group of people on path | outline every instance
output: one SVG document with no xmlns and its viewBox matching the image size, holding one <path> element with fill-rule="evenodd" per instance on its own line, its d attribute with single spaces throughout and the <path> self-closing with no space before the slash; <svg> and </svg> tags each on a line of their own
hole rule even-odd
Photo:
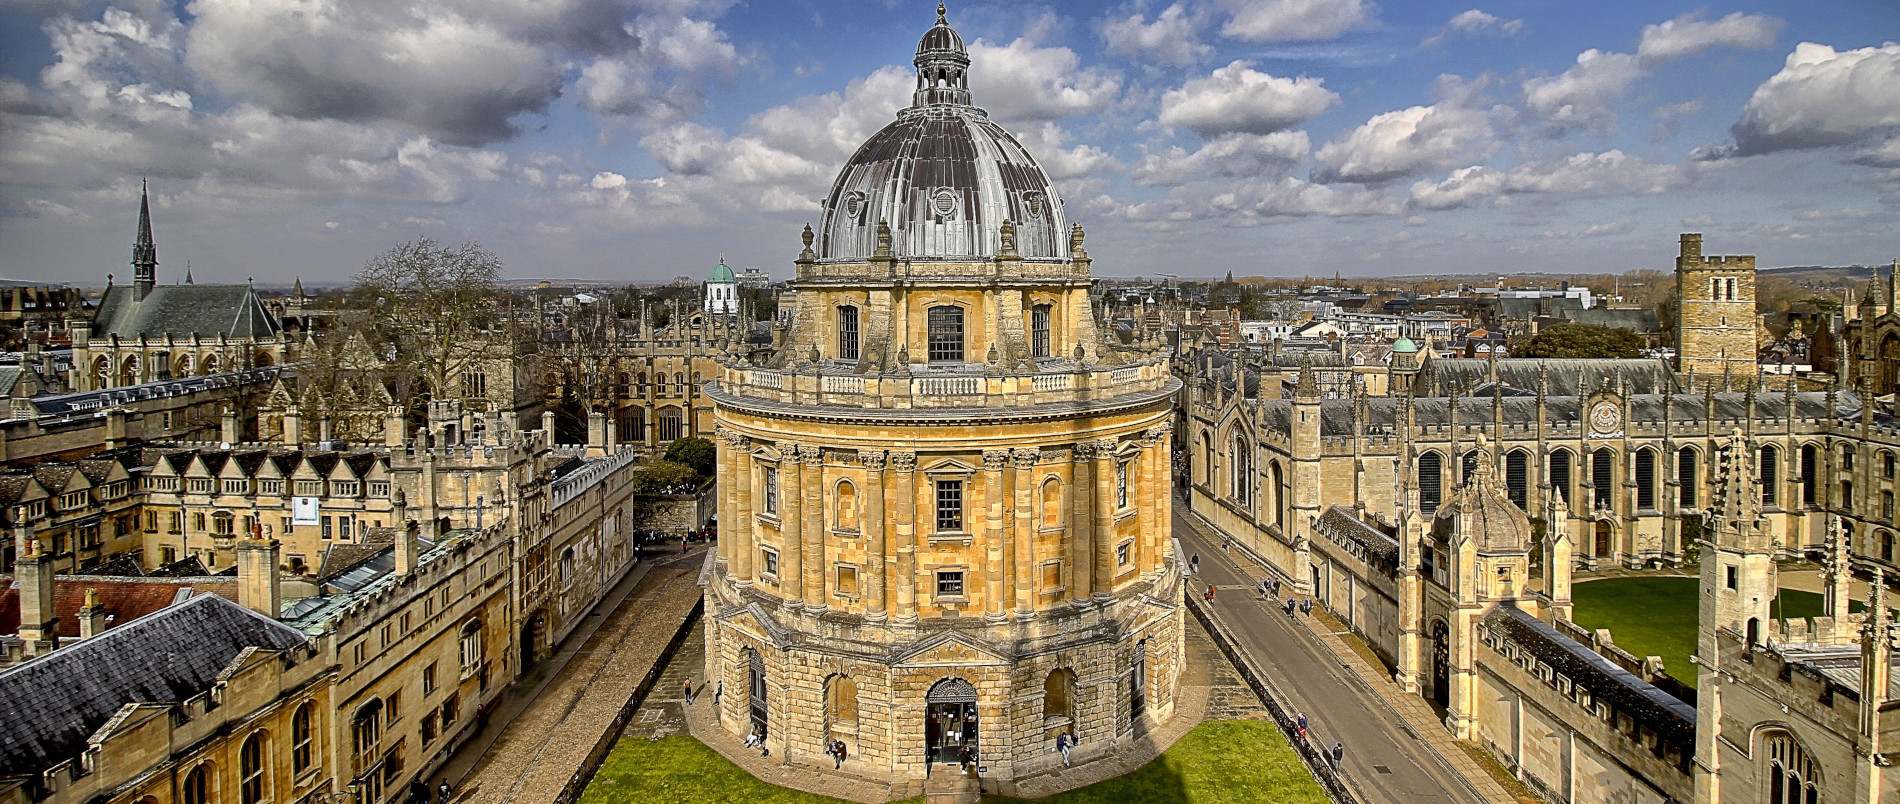
<svg viewBox="0 0 1900 804">
<path fill-rule="evenodd" d="M 408 801 L 412 804 L 431 804 L 431 793 L 426 781 L 419 779 L 410 783 Z M 434 800 L 434 804 L 448 804 L 452 796 L 453 789 L 447 778 L 443 777 L 436 791 L 437 796 Z"/>
</svg>

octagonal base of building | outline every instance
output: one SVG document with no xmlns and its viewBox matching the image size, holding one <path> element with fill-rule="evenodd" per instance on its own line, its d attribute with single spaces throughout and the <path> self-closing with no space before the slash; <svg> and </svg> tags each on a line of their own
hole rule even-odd
<svg viewBox="0 0 1900 804">
<path fill-rule="evenodd" d="M 1063 732 L 1095 754 L 1103 745 L 1127 742 L 1174 717 L 1183 654 L 1182 577 L 1172 568 L 1114 596 L 999 624 L 977 617 L 928 618 L 914 625 L 870 624 L 852 616 L 809 614 L 713 576 L 706 591 L 706 683 L 724 686 L 718 710 L 719 724 L 737 740 L 762 731 L 765 746 L 784 762 L 828 773 L 835 766 L 825 747 L 840 740 L 847 750 L 844 774 L 899 783 L 954 771 L 968 746 L 985 779 L 1006 782 L 1061 765 L 1055 740 Z"/>
</svg>

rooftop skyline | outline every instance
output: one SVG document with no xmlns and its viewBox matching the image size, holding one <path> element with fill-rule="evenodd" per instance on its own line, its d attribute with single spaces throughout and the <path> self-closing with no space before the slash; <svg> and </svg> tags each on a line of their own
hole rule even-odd
<svg viewBox="0 0 1900 804">
<path fill-rule="evenodd" d="M 1668 270 L 1680 231 L 1705 231 L 1709 253 L 1758 253 L 1762 265 L 1884 263 L 1893 257 L 1900 187 L 1900 46 L 1881 37 L 1900 29 L 1900 10 L 1871 0 L 1819 8 L 1769 3 L 1377 4 L 1363 0 L 1218 0 L 1169 4 L 951 5 L 947 18 L 970 44 L 973 100 L 1019 138 L 1052 176 L 1073 220 L 1086 226 L 1097 276 L 1354 275 Z M 12 0 L 0 6 L 0 277 L 91 284 L 130 280 L 140 177 L 150 176 L 160 283 L 176 283 L 189 263 L 198 282 L 343 283 L 371 256 L 416 235 L 481 242 L 502 256 L 509 275 L 648 281 L 703 274 L 719 259 L 788 276 L 799 237 L 850 151 L 910 102 L 914 46 L 935 18 L 935 3 L 731 3 L 565 0 L 531 5 L 468 0 L 420 4 L 345 0 L 317 9 L 285 1 Z"/>
</svg>

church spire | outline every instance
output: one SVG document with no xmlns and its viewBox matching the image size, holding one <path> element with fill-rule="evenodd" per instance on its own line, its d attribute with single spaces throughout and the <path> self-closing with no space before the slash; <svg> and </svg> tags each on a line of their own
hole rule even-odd
<svg viewBox="0 0 1900 804">
<path fill-rule="evenodd" d="M 149 202 L 145 180 L 141 180 L 141 200 L 138 227 L 131 263 L 135 269 L 134 294 L 135 300 L 142 300 L 152 289 L 155 284 L 155 277 L 157 261 L 149 211 Z"/>
</svg>

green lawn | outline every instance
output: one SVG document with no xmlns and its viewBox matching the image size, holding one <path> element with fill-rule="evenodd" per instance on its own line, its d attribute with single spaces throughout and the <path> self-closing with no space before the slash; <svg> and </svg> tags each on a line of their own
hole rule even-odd
<svg viewBox="0 0 1900 804">
<path fill-rule="evenodd" d="M 1675 678 L 1692 687 L 1696 685 L 1696 673 L 1688 658 L 1696 651 L 1699 613 L 1697 606 L 1698 578 L 1643 577 L 1596 580 L 1573 586 L 1574 620 L 1587 629 L 1610 628 L 1616 644 L 1637 657 L 1661 656 L 1666 670 Z M 1799 619 L 1823 615 L 1823 598 L 1819 594 L 1782 588 L 1778 594 L 1774 616 L 1778 619 Z M 1853 611 L 1865 610 L 1858 602 L 1850 604 Z"/>
<path fill-rule="evenodd" d="M 1329 801 L 1276 728 L 1268 721 L 1208 721 L 1191 731 L 1158 759 L 1136 772 L 1063 794 L 1035 800 L 1041 804 L 1241 804 L 1251 802 L 1323 803 Z M 805 793 L 761 782 L 694 739 L 678 735 L 659 740 L 629 739 L 618 742 L 581 798 L 582 804 L 687 804 L 731 802 L 737 804 L 843 804 L 837 799 Z M 1023 800 L 990 798 L 1001 803 Z"/>
</svg>

